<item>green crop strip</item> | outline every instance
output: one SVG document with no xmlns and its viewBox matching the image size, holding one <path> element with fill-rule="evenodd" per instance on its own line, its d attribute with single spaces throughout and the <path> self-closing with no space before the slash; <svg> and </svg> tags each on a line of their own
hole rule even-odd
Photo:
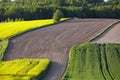
<svg viewBox="0 0 120 80">
<path fill-rule="evenodd" d="M 120 75 L 120 70 L 118 70 L 120 66 L 120 45 L 118 44 L 105 44 L 89 43 L 84 43 L 86 44 L 79 45 L 72 48 L 71 47 L 70 56 L 67 69 L 63 77 L 63 80 L 119 80 L 120 78 L 119 73 Z"/>
<path fill-rule="evenodd" d="M 4 60 L 3 59 L 4 53 L 8 45 L 8 40 L 4 40 L 0 42 L 0 62 Z"/>
</svg>

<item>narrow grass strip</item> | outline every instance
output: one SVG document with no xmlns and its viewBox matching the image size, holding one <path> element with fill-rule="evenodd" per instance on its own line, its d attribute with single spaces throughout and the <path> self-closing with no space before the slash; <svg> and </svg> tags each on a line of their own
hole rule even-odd
<svg viewBox="0 0 120 80">
<path fill-rule="evenodd" d="M 4 53 L 8 45 L 9 40 L 8 42 L 8 40 L 4 40 L 0 42 L 0 62 L 3 61 Z"/>
<path fill-rule="evenodd" d="M 113 27 L 119 23 L 120 23 L 120 19 L 119 21 L 117 21 L 113 23 L 108 26 L 103 30 L 95 36 L 88 40 L 88 42 L 91 42 L 99 37 L 103 34 L 108 30 Z"/>
</svg>

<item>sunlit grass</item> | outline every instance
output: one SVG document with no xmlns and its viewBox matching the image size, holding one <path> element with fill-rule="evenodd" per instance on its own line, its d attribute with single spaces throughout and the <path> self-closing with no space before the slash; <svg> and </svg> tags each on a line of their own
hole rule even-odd
<svg viewBox="0 0 120 80">
<path fill-rule="evenodd" d="M 0 42 L 0 63 L 3 59 L 4 53 L 6 49 L 8 44 L 8 40 L 4 40 Z"/>
</svg>

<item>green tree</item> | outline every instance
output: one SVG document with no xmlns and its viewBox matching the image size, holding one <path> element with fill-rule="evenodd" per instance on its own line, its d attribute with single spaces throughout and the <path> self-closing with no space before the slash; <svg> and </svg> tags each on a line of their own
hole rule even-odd
<svg viewBox="0 0 120 80">
<path fill-rule="evenodd" d="M 104 2 L 104 0 L 85 0 L 89 3 L 99 3 Z"/>
<path fill-rule="evenodd" d="M 64 15 L 61 10 L 58 9 L 54 12 L 53 17 L 55 23 L 56 23 L 60 21 L 60 19 L 64 17 Z"/>
<path fill-rule="evenodd" d="M 64 0 L 50 0 L 52 1 L 52 5 L 56 6 L 60 6 L 64 5 L 65 1 L 64 3 Z"/>
</svg>

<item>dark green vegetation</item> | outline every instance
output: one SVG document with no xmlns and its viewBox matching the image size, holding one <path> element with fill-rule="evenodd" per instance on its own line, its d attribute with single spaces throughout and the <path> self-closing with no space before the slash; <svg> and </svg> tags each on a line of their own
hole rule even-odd
<svg viewBox="0 0 120 80">
<path fill-rule="evenodd" d="M 57 10 L 56 11 L 53 15 L 54 22 L 56 23 L 60 21 L 60 19 L 64 17 L 64 14 L 61 12 L 63 11 Z"/>
<path fill-rule="evenodd" d="M 4 40 L 0 42 L 0 63 L 3 59 L 4 53 L 8 45 L 8 40 Z"/>
<path fill-rule="evenodd" d="M 79 45 L 72 48 L 71 50 L 68 66 L 65 74 L 63 78 L 63 80 L 120 80 L 120 69 L 119 71 L 120 65 L 120 45 L 118 44 L 103 44 L 91 43 L 87 43 L 85 44 Z"/>
<path fill-rule="evenodd" d="M 88 18 L 120 18 L 119 14 L 120 12 L 120 1 L 118 0 L 110 0 L 107 2 L 102 1 L 104 0 L 16 0 L 12 1 L 8 0 L 3 0 L 1 1 L 0 2 L 0 21 L 4 21 L 8 20 L 8 18 L 12 20 L 10 21 L 15 21 L 19 19 L 20 20 L 39 19 L 52 18 L 53 14 L 56 10 L 56 9 L 60 9 L 64 14 L 65 17 L 71 17 Z"/>
</svg>

